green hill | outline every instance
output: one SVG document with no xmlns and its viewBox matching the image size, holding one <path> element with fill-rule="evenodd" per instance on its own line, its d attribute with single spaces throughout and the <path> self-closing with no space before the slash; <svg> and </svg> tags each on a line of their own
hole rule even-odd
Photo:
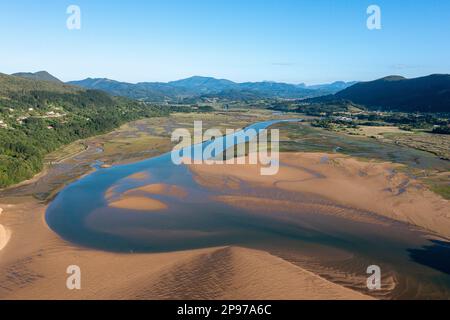
<svg viewBox="0 0 450 320">
<path fill-rule="evenodd" d="M 63 83 L 62 81 L 45 71 L 40 71 L 38 72 L 33 73 L 27 72 L 21 72 L 12 74 L 12 76 L 15 76 L 29 79 L 33 80 L 37 80 L 48 81 L 58 83 Z"/>
<path fill-rule="evenodd" d="M 70 85 L 62 83 L 58 83 L 49 81 L 37 81 L 29 78 L 25 78 L 17 76 L 0 73 L 0 95 L 13 93 L 14 92 L 46 91 L 49 91 L 62 93 L 66 93 L 83 91 L 84 89 Z"/>
<path fill-rule="evenodd" d="M 102 91 L 88 90 L 73 86 L 47 81 L 26 79 L 15 76 L 0 74 L 0 188 L 22 181 L 31 177 L 42 169 L 44 155 L 63 145 L 80 139 L 110 131 L 124 123 L 143 117 L 166 114 L 159 108 L 120 97 L 114 97 Z"/>
<path fill-rule="evenodd" d="M 337 93 L 329 98 L 336 99 L 344 99 L 376 109 L 411 112 L 450 112 L 450 75 L 444 74 L 435 74 L 423 77 L 408 79 L 398 76 L 391 76 L 373 81 L 358 83 Z"/>
</svg>

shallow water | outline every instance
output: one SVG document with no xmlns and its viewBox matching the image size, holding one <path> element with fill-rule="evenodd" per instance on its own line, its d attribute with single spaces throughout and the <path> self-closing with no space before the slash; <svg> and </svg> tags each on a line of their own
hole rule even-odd
<svg viewBox="0 0 450 320">
<path fill-rule="evenodd" d="M 277 193 L 261 188 L 248 188 L 248 192 L 261 196 L 268 195 L 275 199 L 291 196 L 299 203 L 299 210 L 294 214 L 281 208 L 274 215 L 260 214 L 239 209 L 211 200 L 211 196 L 223 194 L 224 190 L 210 190 L 198 185 L 187 167 L 173 165 L 170 154 L 164 155 L 136 163 L 99 170 L 69 185 L 56 197 L 47 210 L 46 219 L 49 226 L 64 239 L 83 246 L 104 250 L 128 252 L 162 252 L 228 245 L 236 245 L 264 250 L 318 273 L 324 277 L 341 284 L 368 293 L 365 285 L 367 277 L 366 268 L 373 264 L 381 266 L 384 286 L 382 291 L 369 293 L 379 297 L 398 298 L 433 298 L 450 299 L 449 251 L 447 243 L 428 240 L 425 234 L 401 223 L 378 217 L 368 212 L 359 212 L 377 220 L 381 223 L 363 223 L 332 216 L 333 210 L 346 209 L 320 198 L 308 195 Z M 180 186 L 188 191 L 188 197 L 184 199 L 159 195 L 151 196 L 169 204 L 168 210 L 147 213 L 109 207 L 104 193 L 113 186 L 115 192 L 122 192 L 151 183 L 162 183 Z M 138 172 L 149 172 L 149 177 L 145 179 L 131 179 L 126 177 Z M 276 122 L 262 122 L 250 127 L 257 129 L 264 128 Z M 323 212 L 322 204 L 327 204 L 330 212 Z M 302 204 L 307 204 L 309 209 L 304 211 Z M 395 282 L 395 290 L 391 287 Z"/>
<path fill-rule="evenodd" d="M 287 126 L 275 126 L 281 128 L 290 129 L 297 134 L 299 139 L 295 141 L 287 141 L 283 142 L 283 148 L 290 151 L 306 151 L 337 152 L 347 154 L 352 156 L 386 161 L 403 164 L 415 169 L 436 170 L 444 172 L 450 171 L 450 161 L 444 160 L 431 153 L 391 143 L 383 142 L 377 140 L 364 137 L 352 136 L 348 135 L 305 126 L 290 127 L 289 123 Z"/>
</svg>

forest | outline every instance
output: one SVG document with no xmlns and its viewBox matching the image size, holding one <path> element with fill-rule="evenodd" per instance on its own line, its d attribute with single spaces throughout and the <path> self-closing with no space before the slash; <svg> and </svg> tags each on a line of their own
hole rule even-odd
<svg viewBox="0 0 450 320">
<path fill-rule="evenodd" d="M 30 178 L 43 169 L 45 155 L 64 145 L 80 139 L 107 132 L 127 122 L 146 117 L 167 115 L 168 111 L 159 107 L 132 100 L 125 98 L 113 97 L 101 91 L 93 90 L 53 90 L 11 90 L 2 92 L 0 96 L 0 120 L 3 125 L 0 129 L 0 187 L 5 187 Z"/>
</svg>

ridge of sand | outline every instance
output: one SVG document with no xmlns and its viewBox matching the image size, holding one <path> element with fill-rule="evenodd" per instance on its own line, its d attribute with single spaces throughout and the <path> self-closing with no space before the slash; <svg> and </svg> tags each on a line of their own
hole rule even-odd
<svg viewBox="0 0 450 320">
<path fill-rule="evenodd" d="M 159 195 L 163 195 L 175 197 L 180 198 L 184 198 L 188 195 L 185 189 L 179 186 L 160 183 L 157 184 L 151 184 L 141 187 L 127 191 L 127 193 L 129 193 L 133 191 L 141 191 L 147 193 Z"/>
<path fill-rule="evenodd" d="M 128 176 L 124 179 L 142 180 L 145 180 L 150 178 L 150 173 L 144 171 L 142 172 L 138 172 L 134 174 Z"/>
<path fill-rule="evenodd" d="M 155 211 L 167 209 L 168 206 L 164 203 L 158 200 L 146 197 L 130 196 L 125 196 L 120 199 L 113 201 L 109 203 L 109 207 L 134 210 L 141 211 Z"/>
<path fill-rule="evenodd" d="M 238 195 L 223 195 L 214 197 L 214 200 L 223 202 L 233 206 L 252 211 L 257 208 L 259 214 L 266 214 L 270 215 L 274 214 L 274 210 L 280 212 L 319 212 L 323 214 L 336 216 L 356 221 L 382 225 L 388 225 L 388 223 L 382 221 L 372 216 L 362 214 L 360 211 L 350 208 L 335 206 L 331 204 L 307 203 L 299 203 L 289 200 L 283 200 L 264 198 L 252 196 Z"/>
<path fill-rule="evenodd" d="M 114 190 L 116 186 L 109 188 L 105 193 L 105 199 L 109 201 L 108 206 L 115 208 L 143 211 L 154 211 L 163 210 L 168 208 L 167 204 L 159 200 L 151 198 L 147 194 L 170 196 L 178 198 L 184 198 L 187 196 L 187 192 L 182 188 L 176 185 L 160 184 L 149 184 L 143 186 L 131 189 L 126 191 L 121 194 L 117 194 Z M 117 199 L 112 199 L 116 197 L 117 195 Z"/>
<path fill-rule="evenodd" d="M 228 181 L 239 179 L 240 183 L 250 185 L 252 189 L 263 188 L 294 193 L 316 195 L 344 206 L 375 213 L 381 216 L 418 226 L 450 239 L 450 201 L 445 199 L 429 190 L 418 181 L 397 170 L 400 165 L 370 161 L 363 161 L 339 154 L 313 153 L 280 153 L 280 168 L 278 174 L 271 176 L 260 176 L 260 165 L 190 165 L 196 181 L 206 187 L 224 191 L 226 195 Z M 277 205 L 276 201 L 271 205 L 268 199 L 272 199 L 269 191 L 260 197 L 266 200 L 261 202 L 253 201 L 251 207 L 256 210 L 271 208 L 276 211 Z M 240 196 L 246 196 L 244 189 L 231 188 L 228 195 L 235 195 L 237 190 Z"/>
<path fill-rule="evenodd" d="M 8 214 L 6 222 L 13 226 L 13 230 L 16 236 L 10 241 L 0 260 L 0 299 L 165 299 L 169 298 L 178 299 L 216 298 L 231 299 L 370 299 L 370 297 L 328 281 L 282 259 L 265 252 L 237 247 L 221 247 L 165 253 L 145 254 L 123 254 L 99 251 L 74 246 L 61 239 L 48 228 L 44 221 L 45 207 L 31 199 L 15 206 Z M 68 266 L 75 264 L 81 268 L 81 290 L 67 290 L 66 285 L 67 276 L 66 271 Z"/>
</svg>

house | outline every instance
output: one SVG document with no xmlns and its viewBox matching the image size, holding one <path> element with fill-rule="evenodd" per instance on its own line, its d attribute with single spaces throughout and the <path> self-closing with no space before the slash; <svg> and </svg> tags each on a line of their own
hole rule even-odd
<svg viewBox="0 0 450 320">
<path fill-rule="evenodd" d="M 16 119 L 19 124 L 23 124 L 23 121 L 27 119 L 27 117 L 25 116 L 21 116 Z"/>
<path fill-rule="evenodd" d="M 353 120 L 352 118 L 343 116 L 338 116 L 333 118 L 336 119 L 334 120 L 345 122 L 352 122 Z"/>
</svg>

